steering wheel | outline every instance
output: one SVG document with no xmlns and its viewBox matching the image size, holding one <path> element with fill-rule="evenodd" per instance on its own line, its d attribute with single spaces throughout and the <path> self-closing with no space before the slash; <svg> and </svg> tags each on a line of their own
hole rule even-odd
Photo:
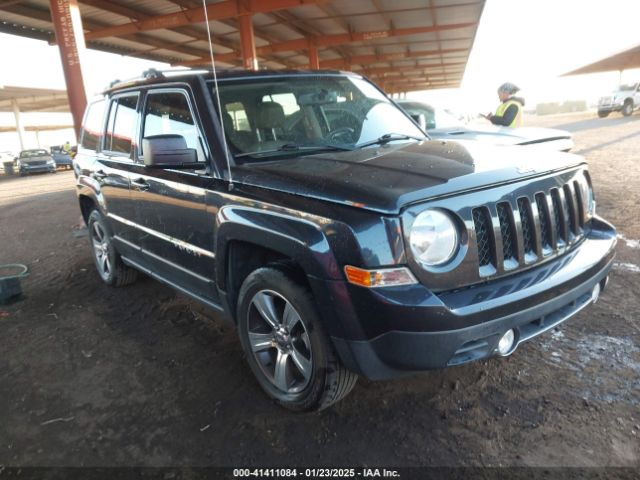
<svg viewBox="0 0 640 480">
<path fill-rule="evenodd" d="M 337 141 L 341 137 L 345 135 L 349 135 L 349 141 L 353 140 L 353 136 L 355 133 L 355 129 L 351 127 L 341 127 L 331 131 L 327 134 L 327 138 L 331 141 Z"/>
</svg>

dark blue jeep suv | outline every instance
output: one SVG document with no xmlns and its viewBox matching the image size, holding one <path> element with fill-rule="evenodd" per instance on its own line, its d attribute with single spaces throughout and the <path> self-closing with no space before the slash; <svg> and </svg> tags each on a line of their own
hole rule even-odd
<svg viewBox="0 0 640 480">
<path fill-rule="evenodd" d="M 219 311 L 236 324 L 249 365 L 263 389 L 285 407 L 297 411 L 322 409 L 343 398 L 353 387 L 359 374 L 375 380 L 512 353 L 521 343 L 561 323 L 597 299 L 612 265 L 616 238 L 614 227 L 596 215 L 591 180 L 583 157 L 520 147 L 493 147 L 476 142 L 432 140 L 376 86 L 359 75 L 340 72 L 262 71 L 221 73 L 216 84 L 210 74 L 149 74 L 135 81 L 116 84 L 88 107 L 75 167 L 80 208 L 88 226 L 96 267 L 104 282 L 117 287 L 133 282 L 139 270 Z"/>
</svg>

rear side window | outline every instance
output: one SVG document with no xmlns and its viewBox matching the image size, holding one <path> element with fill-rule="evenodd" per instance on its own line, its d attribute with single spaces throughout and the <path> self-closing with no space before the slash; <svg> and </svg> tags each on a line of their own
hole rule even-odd
<svg viewBox="0 0 640 480">
<path fill-rule="evenodd" d="M 88 105 L 85 117 L 81 139 L 81 147 L 90 150 L 96 151 L 102 137 L 105 102 L 104 100 L 100 100 Z"/>
<path fill-rule="evenodd" d="M 188 148 L 197 149 L 198 161 L 202 162 L 205 160 L 198 128 L 191 110 L 186 94 L 181 92 L 148 92 L 144 118 L 143 138 L 158 135 L 174 134 L 181 135 L 185 140 Z"/>
<path fill-rule="evenodd" d="M 105 137 L 104 150 L 130 155 L 136 128 L 137 115 L 136 110 L 138 99 L 138 94 L 119 97 L 112 101 L 107 126 L 107 131 Z"/>
</svg>

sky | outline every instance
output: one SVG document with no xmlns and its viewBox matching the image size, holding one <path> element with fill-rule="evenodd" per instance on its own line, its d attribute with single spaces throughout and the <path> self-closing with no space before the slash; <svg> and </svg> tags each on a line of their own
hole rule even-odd
<svg viewBox="0 0 640 480">
<path fill-rule="evenodd" d="M 409 97 L 423 100 L 464 113 L 472 114 L 493 111 L 497 104 L 496 87 L 507 81 L 518 84 L 529 108 L 540 102 L 572 100 L 586 100 L 591 103 L 612 90 L 620 81 L 619 73 L 615 72 L 558 78 L 561 74 L 625 49 L 640 44 L 640 0 L 487 0 L 463 80 L 461 88 L 410 93 Z M 0 50 L 4 66 L 0 70 L 0 84 L 50 88 L 66 88 L 57 48 L 44 42 L 0 33 Z M 83 59 L 86 90 L 89 97 L 97 94 L 114 79 L 134 78 L 147 68 L 165 68 L 169 66 L 154 62 L 86 49 Z M 24 124 L 51 123 L 71 123 L 70 115 L 46 115 L 24 114 Z M 59 132 L 44 132 L 39 137 L 43 147 L 65 142 L 72 131 Z M 19 150 L 16 134 L 0 134 L 0 150 Z M 623 72 L 622 83 L 640 81 L 640 70 Z M 0 113 L 0 125 L 13 125 L 13 115 Z M 35 148 L 35 135 L 27 133 L 28 143 Z"/>
</svg>

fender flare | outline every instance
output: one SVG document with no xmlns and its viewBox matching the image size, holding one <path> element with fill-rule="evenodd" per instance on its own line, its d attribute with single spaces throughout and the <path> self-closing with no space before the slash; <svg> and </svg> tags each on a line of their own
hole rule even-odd
<svg viewBox="0 0 640 480">
<path fill-rule="evenodd" d="M 341 279 L 341 271 L 320 222 L 311 221 L 320 218 L 305 214 L 307 218 L 279 212 L 250 207 L 233 205 L 221 208 L 216 216 L 217 230 L 215 248 L 217 265 L 216 274 L 216 283 L 220 286 L 225 285 L 226 266 L 230 242 L 239 241 L 250 243 L 275 251 L 294 260 L 304 271 L 306 275 L 326 279 Z"/>
</svg>

